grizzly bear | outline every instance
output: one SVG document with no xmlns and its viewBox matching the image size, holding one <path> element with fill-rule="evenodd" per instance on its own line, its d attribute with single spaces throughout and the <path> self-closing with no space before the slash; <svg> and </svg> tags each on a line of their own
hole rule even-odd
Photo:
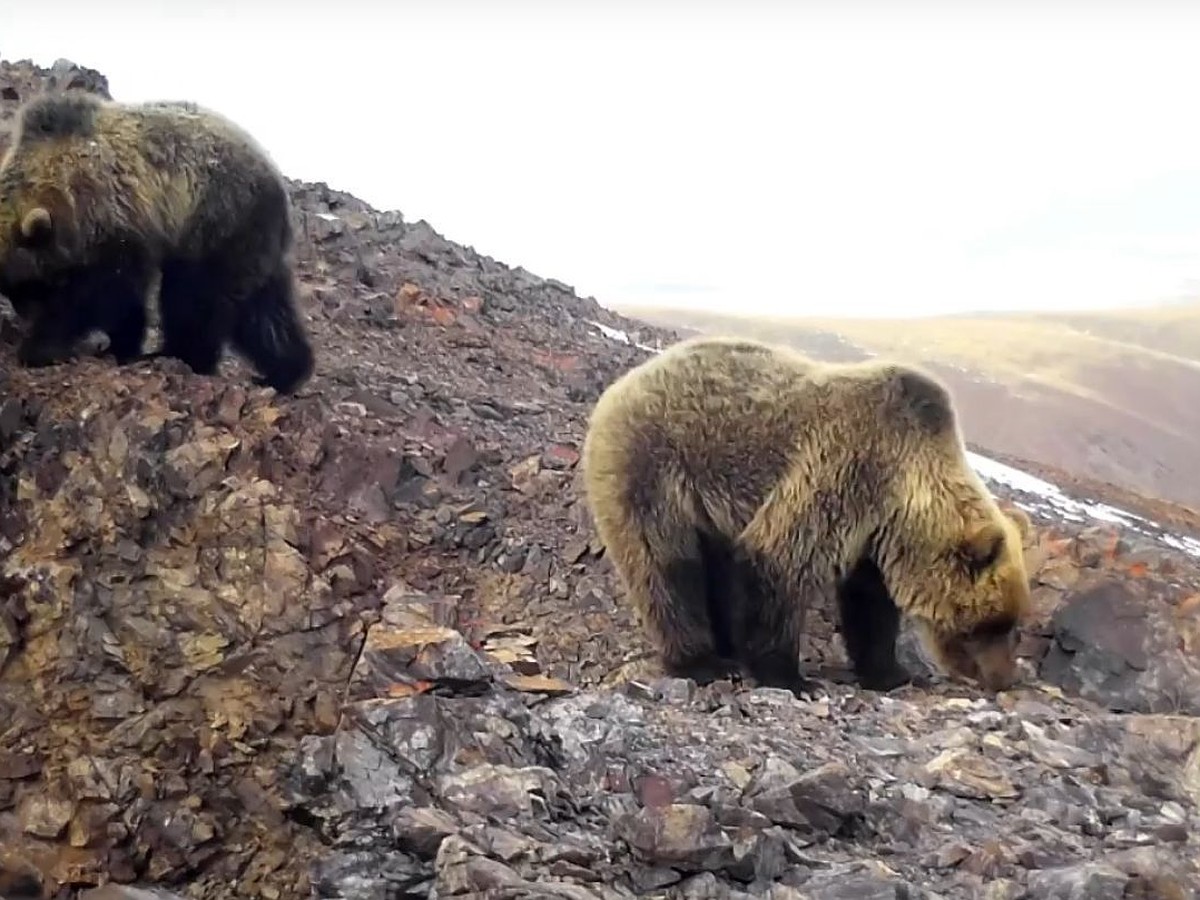
<svg viewBox="0 0 1200 900">
<path fill-rule="evenodd" d="M 141 358 L 147 321 L 146 308 L 156 276 L 163 337 L 160 355 L 180 358 L 196 373 L 214 375 L 227 342 L 262 374 L 255 381 L 291 393 L 312 374 L 314 355 L 295 307 L 290 204 L 283 176 L 252 138 L 225 118 L 185 101 L 126 105 L 80 91 L 35 96 L 18 111 L 12 144 L 0 165 L 0 290 L 30 324 L 19 354 L 23 365 L 39 366 L 61 361 L 90 330 L 105 331 L 118 364 Z"/>
<path fill-rule="evenodd" d="M 888 361 L 838 364 L 815 362 L 792 350 L 746 339 L 701 336 L 682 341 L 623 374 L 604 391 L 593 408 L 581 456 L 586 496 L 597 531 L 669 673 L 702 681 L 745 672 L 762 684 L 798 689 L 815 685 L 800 674 L 799 647 L 808 609 L 823 602 L 838 610 L 841 637 L 860 684 L 885 690 L 911 679 L 896 660 L 895 646 L 902 613 L 910 617 L 935 661 L 944 669 L 998 691 L 1015 682 L 1015 635 L 1030 602 L 1019 528 L 1000 508 L 967 461 L 954 404 L 945 386 L 922 370 Z"/>
</svg>

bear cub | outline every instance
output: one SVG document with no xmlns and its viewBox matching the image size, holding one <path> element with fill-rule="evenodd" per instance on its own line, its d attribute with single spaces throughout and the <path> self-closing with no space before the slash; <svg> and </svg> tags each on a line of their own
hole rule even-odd
<svg viewBox="0 0 1200 900">
<path fill-rule="evenodd" d="M 226 343 L 248 359 L 262 375 L 255 381 L 289 394 L 307 380 L 315 366 L 312 348 L 296 309 L 291 208 L 285 181 L 263 149 L 246 133 L 220 115 L 184 101 L 123 105 L 80 90 L 34 97 L 19 110 L 12 144 L 0 165 L 0 290 L 29 325 L 19 355 L 25 366 L 44 366 L 67 358 L 80 338 L 95 329 L 106 333 L 118 364 L 141 358 L 148 300 L 156 277 L 164 343 L 160 355 L 180 358 L 197 374 L 215 374 Z"/>
</svg>

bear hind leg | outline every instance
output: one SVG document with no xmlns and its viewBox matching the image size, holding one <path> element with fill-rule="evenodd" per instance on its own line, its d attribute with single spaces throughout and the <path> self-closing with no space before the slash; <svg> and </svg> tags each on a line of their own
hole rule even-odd
<svg viewBox="0 0 1200 900">
<path fill-rule="evenodd" d="M 667 670 L 678 677 L 692 677 L 699 685 L 718 680 L 739 678 L 740 672 L 733 640 L 733 610 L 739 605 L 736 593 L 739 589 L 732 544 L 718 535 L 698 530 L 686 556 L 666 566 L 666 589 L 674 596 L 670 607 L 684 612 L 690 620 L 685 626 L 689 631 L 707 636 L 699 649 L 667 663 Z"/>
<path fill-rule="evenodd" d="M 736 663 L 721 657 L 719 640 L 709 610 L 721 601 L 710 595 L 714 574 L 719 578 L 722 571 L 717 547 L 704 540 L 690 525 L 680 525 L 678 532 L 653 521 L 647 523 L 631 522 L 616 530 L 606 550 L 624 574 L 627 590 L 659 652 L 664 672 L 672 677 L 691 678 L 701 685 L 731 675 L 736 671 Z"/>
<path fill-rule="evenodd" d="M 767 565 L 752 553 L 742 550 L 737 553 L 736 564 L 740 588 L 743 593 L 735 623 L 735 639 L 742 665 L 749 676 L 761 686 L 784 688 L 797 693 L 818 694 L 821 689 L 819 681 L 804 676 L 799 661 L 799 640 L 804 628 L 807 599 L 799 594 L 794 586 L 775 576 Z"/>
<path fill-rule="evenodd" d="M 737 670 L 736 660 L 732 660 L 723 597 L 719 596 L 723 569 L 718 547 L 712 546 L 697 535 L 696 554 L 675 559 L 664 566 L 662 584 L 658 587 L 665 601 L 651 603 L 651 610 L 657 613 L 655 627 L 662 636 L 664 670 L 673 677 L 693 678 L 699 685 L 732 676 Z"/>
<path fill-rule="evenodd" d="M 895 649 L 901 621 L 900 613 L 888 591 L 881 572 L 872 560 L 864 558 L 852 568 L 838 586 L 837 597 L 842 639 L 856 676 L 863 687 L 872 690 L 886 691 L 910 682 L 910 675 L 897 661 Z"/>
<path fill-rule="evenodd" d="M 308 337 L 296 309 L 294 283 L 290 269 L 282 266 L 238 307 L 232 338 L 234 347 L 262 373 L 255 380 L 256 384 L 272 386 L 278 393 L 291 393 L 309 378 L 314 368 L 314 354 Z"/>
<path fill-rule="evenodd" d="M 720 535 L 701 530 L 697 534 L 700 555 L 704 566 L 703 581 L 703 595 L 715 653 L 723 661 L 722 665 L 737 671 L 737 656 L 734 640 L 734 611 L 740 608 L 743 603 L 742 587 L 736 563 L 736 552 L 732 542 Z"/>
</svg>

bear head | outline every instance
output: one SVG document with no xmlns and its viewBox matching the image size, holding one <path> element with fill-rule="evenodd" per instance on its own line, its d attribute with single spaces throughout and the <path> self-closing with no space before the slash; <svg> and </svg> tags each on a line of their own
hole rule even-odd
<svg viewBox="0 0 1200 900">
<path fill-rule="evenodd" d="M 897 603 L 913 617 L 924 645 L 939 666 L 949 674 L 975 681 L 990 691 L 1004 690 L 1012 686 L 1018 675 L 1016 651 L 1020 625 L 1030 606 L 1030 589 L 1021 540 L 1026 521 L 991 507 L 991 515 L 969 521 L 964 530 L 949 542 L 931 552 L 906 554 L 913 566 L 906 566 L 901 583 L 907 590 L 895 591 Z"/>
<path fill-rule="evenodd" d="M 72 225 L 73 219 L 65 197 L 56 202 L 49 200 L 31 203 L 20 203 L 18 191 L 0 197 L 0 292 L 12 301 L 26 306 L 52 291 L 57 281 L 69 271 L 78 255 L 77 236 Z"/>
</svg>

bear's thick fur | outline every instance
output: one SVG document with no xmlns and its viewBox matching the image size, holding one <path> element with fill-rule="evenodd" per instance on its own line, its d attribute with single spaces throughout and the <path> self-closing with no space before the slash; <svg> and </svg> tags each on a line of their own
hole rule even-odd
<svg viewBox="0 0 1200 900">
<path fill-rule="evenodd" d="M 846 650 L 863 685 L 888 689 L 909 679 L 894 655 L 901 613 L 911 616 L 930 652 L 943 668 L 997 690 L 1014 682 L 1016 632 L 1030 601 L 1019 526 L 1003 513 L 967 461 L 952 397 L 942 383 L 918 369 L 888 361 L 826 365 L 787 349 L 745 339 L 703 337 L 684 340 L 620 376 L 605 390 L 592 411 L 582 462 L 588 502 L 601 539 L 669 673 L 707 680 L 741 668 L 761 683 L 794 687 L 808 683 L 799 672 L 799 644 L 808 608 L 818 603 L 837 604 Z"/>
<path fill-rule="evenodd" d="M 82 91 L 36 96 L 19 110 L 12 144 L 0 166 L 0 288 L 30 325 L 19 355 L 25 365 L 46 365 L 68 357 L 77 341 L 93 329 L 108 333 L 112 353 L 121 364 L 141 357 L 148 302 L 155 277 L 160 274 L 159 299 L 164 340 L 161 355 L 182 358 L 196 373 L 214 374 L 227 341 L 258 368 L 262 382 L 288 394 L 310 377 L 314 363 L 312 348 L 295 307 L 291 254 L 293 234 L 287 188 L 274 164 L 250 136 L 223 117 L 185 101 L 125 105 Z"/>
</svg>

